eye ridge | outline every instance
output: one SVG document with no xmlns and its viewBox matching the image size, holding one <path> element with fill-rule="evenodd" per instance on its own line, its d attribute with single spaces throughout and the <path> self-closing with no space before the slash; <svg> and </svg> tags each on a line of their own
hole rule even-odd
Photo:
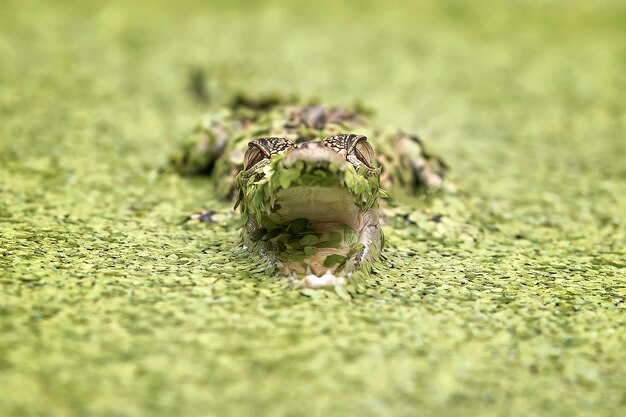
<svg viewBox="0 0 626 417">
<path fill-rule="evenodd" d="M 373 169 L 374 151 L 367 141 L 367 137 L 363 135 L 351 133 L 353 134 L 338 134 L 327 137 L 323 141 L 324 145 L 333 149 L 338 152 L 346 151 L 346 155 L 354 154 L 358 160 L 367 166 L 368 168 Z M 364 149 L 358 149 L 364 146 Z"/>
<path fill-rule="evenodd" d="M 246 170 L 256 165 L 265 159 L 269 159 L 271 155 L 280 153 L 289 148 L 295 148 L 296 146 L 293 142 L 285 138 L 275 137 L 266 137 L 253 140 L 248 143 L 248 149 L 244 156 L 244 169 Z"/>
</svg>

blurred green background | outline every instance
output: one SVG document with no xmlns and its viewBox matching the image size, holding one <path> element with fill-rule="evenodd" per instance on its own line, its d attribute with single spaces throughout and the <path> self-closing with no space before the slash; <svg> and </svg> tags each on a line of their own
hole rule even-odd
<svg viewBox="0 0 626 417">
<path fill-rule="evenodd" d="M 398 415 L 616 416 L 626 414 L 625 252 L 626 174 L 626 4 L 622 1 L 304 1 L 110 2 L 1 0 L 0 11 L 0 416 L 293 416 Z M 378 125 L 418 132 L 448 161 L 462 197 L 436 200 L 426 209 L 470 226 L 468 235 L 437 231 L 418 210 L 415 230 L 388 231 L 387 260 L 364 287 L 347 286 L 347 293 L 294 290 L 237 249 L 238 233 L 218 225 L 179 226 L 182 213 L 216 206 L 206 181 L 158 174 L 169 153 L 209 107 L 218 107 L 233 91 L 296 93 L 332 104 L 349 104 L 358 99 L 376 110 Z M 200 97 L 190 89 L 192 74 L 205 74 L 206 95 Z"/>
</svg>

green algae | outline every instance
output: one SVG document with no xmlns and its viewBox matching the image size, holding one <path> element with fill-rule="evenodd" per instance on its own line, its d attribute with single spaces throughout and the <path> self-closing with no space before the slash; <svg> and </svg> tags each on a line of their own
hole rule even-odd
<svg viewBox="0 0 626 417">
<path fill-rule="evenodd" d="M 250 218 L 260 225 L 276 227 L 279 220 L 273 211 L 277 205 L 279 191 L 294 187 L 322 187 L 331 189 L 344 188 L 352 197 L 355 203 L 362 211 L 366 211 L 378 204 L 378 198 L 387 194 L 380 187 L 380 167 L 367 172 L 365 168 L 357 170 L 351 165 L 334 166 L 331 164 L 324 169 L 320 169 L 315 166 L 306 165 L 301 161 L 296 162 L 293 167 L 285 168 L 282 162 L 287 154 L 273 155 L 271 160 L 266 164 L 252 171 L 241 171 L 236 178 L 236 182 L 239 195 L 237 206 L 241 207 L 241 211 L 244 223 Z M 287 230 L 299 233 L 311 228 L 307 225 L 308 219 L 297 219 L 294 223 L 288 225 Z"/>
<path fill-rule="evenodd" d="M 45 2 L 4 2 L 0 16 L 0 409 L 1 416 L 58 415 L 277 415 L 622 415 L 626 408 L 625 302 L 626 236 L 624 61 L 626 10 L 621 2 L 526 2 L 364 2 L 359 7 L 329 2 L 208 4 Z M 332 290 L 297 290 L 267 273 L 269 265 L 238 247 L 238 231 L 227 225 L 179 225 L 183 214 L 207 207 L 226 212 L 232 207 L 210 199 L 211 187 L 205 181 L 158 173 L 178 140 L 207 108 L 189 89 L 188 73 L 207 73 L 205 96 L 218 102 L 236 89 L 261 92 L 279 89 L 346 105 L 358 97 L 377 111 L 378 124 L 419 132 L 450 165 L 455 190 L 422 198 L 413 206 L 392 206 L 394 223 L 385 229 L 387 247 L 370 276 L 355 274 L 348 285 Z"/>
</svg>

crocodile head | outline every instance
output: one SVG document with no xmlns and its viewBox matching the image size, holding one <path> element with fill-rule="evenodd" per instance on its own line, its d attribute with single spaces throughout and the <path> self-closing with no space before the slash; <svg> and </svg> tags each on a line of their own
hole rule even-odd
<svg viewBox="0 0 626 417">
<path fill-rule="evenodd" d="M 285 138 L 263 138 L 251 141 L 245 154 L 243 168 L 236 178 L 239 194 L 238 202 L 244 222 L 242 237 L 245 247 L 271 255 L 288 276 L 318 277 L 323 276 L 343 277 L 377 259 L 382 245 L 382 234 L 379 221 L 379 198 L 383 192 L 380 187 L 380 168 L 376 166 L 374 153 L 365 136 L 350 134 L 341 134 L 328 137 L 321 141 L 314 141 L 297 144 Z"/>
</svg>

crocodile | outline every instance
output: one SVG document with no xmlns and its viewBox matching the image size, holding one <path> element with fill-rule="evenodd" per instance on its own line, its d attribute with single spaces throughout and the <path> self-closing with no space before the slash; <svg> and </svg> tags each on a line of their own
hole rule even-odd
<svg viewBox="0 0 626 417">
<path fill-rule="evenodd" d="M 305 286 L 318 287 L 343 283 L 354 271 L 371 269 L 371 264 L 379 259 L 384 243 L 381 225 L 385 217 L 381 208 L 388 197 L 401 194 L 416 196 L 442 188 L 446 166 L 441 159 L 428 153 L 420 137 L 400 131 L 389 132 L 376 128 L 370 120 L 371 112 L 361 106 L 337 107 L 267 97 L 261 98 L 237 97 L 226 109 L 206 114 L 186 142 L 170 159 L 170 165 L 180 173 L 209 175 L 212 179 L 217 197 L 231 200 L 241 216 L 241 241 L 245 249 L 266 256 L 286 277 Z M 191 215 L 192 219 L 210 220 L 213 210 Z"/>
</svg>

